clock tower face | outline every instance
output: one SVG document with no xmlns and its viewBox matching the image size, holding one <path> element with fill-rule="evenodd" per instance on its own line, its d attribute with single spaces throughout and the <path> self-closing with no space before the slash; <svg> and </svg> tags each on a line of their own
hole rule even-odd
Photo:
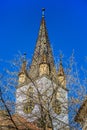
<svg viewBox="0 0 87 130">
<path fill-rule="evenodd" d="M 24 105 L 24 110 L 23 108 L 24 113 L 28 114 L 32 113 L 33 110 L 35 105 L 34 103 L 33 96 L 33 87 L 30 86 L 28 90 L 27 91 L 26 97 L 26 101 Z"/>
<path fill-rule="evenodd" d="M 29 114 L 32 113 L 32 112 L 34 108 L 34 104 L 32 100 L 30 100 L 30 101 L 24 104 L 24 109 L 23 110 L 25 114 Z"/>
<path fill-rule="evenodd" d="M 21 75 L 20 73 L 19 80 L 19 84 L 24 83 L 26 78 L 25 74 L 23 72 Z"/>
<path fill-rule="evenodd" d="M 57 99 L 55 99 L 52 104 L 53 111 L 57 114 L 59 114 L 57 115 L 61 114 L 61 102 Z"/>
<path fill-rule="evenodd" d="M 49 75 L 49 68 L 48 64 L 43 64 L 45 63 L 41 64 L 39 70 L 39 74 L 40 76 L 44 74 Z"/>
</svg>

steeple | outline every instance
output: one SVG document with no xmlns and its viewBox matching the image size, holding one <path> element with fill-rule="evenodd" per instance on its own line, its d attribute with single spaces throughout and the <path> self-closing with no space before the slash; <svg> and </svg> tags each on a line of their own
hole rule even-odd
<svg viewBox="0 0 87 130">
<path fill-rule="evenodd" d="M 36 49 L 35 47 L 34 55 L 32 61 L 31 67 L 30 68 L 29 75 L 33 78 L 35 78 L 39 76 L 39 67 L 42 62 L 42 57 L 45 56 L 46 60 L 46 63 L 49 64 L 50 72 L 50 76 L 52 72 L 52 71 L 55 66 L 54 65 L 54 61 L 51 48 L 49 40 L 46 26 L 45 17 L 44 12 L 45 14 L 45 10 L 43 7 L 42 12 L 42 17 L 40 27 L 38 36 L 36 44 Z M 45 53 L 47 55 L 44 55 Z"/>
</svg>

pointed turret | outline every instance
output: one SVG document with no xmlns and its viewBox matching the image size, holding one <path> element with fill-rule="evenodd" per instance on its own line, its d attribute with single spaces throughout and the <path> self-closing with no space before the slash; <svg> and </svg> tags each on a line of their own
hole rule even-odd
<svg viewBox="0 0 87 130">
<path fill-rule="evenodd" d="M 58 72 L 58 81 L 61 87 L 66 88 L 66 77 L 64 71 L 64 69 L 62 63 L 62 57 L 60 55 L 60 60 Z"/>
<path fill-rule="evenodd" d="M 65 75 L 62 63 L 62 61 L 60 61 L 59 66 L 58 72 L 58 76 L 64 76 Z"/>
<path fill-rule="evenodd" d="M 38 36 L 36 44 L 36 49 L 35 47 L 34 55 L 32 61 L 32 63 L 30 69 L 29 74 L 33 79 L 38 77 L 40 76 L 39 72 L 40 74 L 39 68 L 40 70 L 40 64 L 42 64 L 43 60 L 42 62 L 42 58 L 44 60 L 42 57 L 46 58 L 46 64 L 48 65 L 49 71 L 49 77 L 52 73 L 52 71 L 55 66 L 54 65 L 54 61 L 51 48 L 50 45 L 50 44 L 47 31 L 46 26 L 44 13 L 45 9 L 42 9 L 42 16 L 41 23 Z"/>
<path fill-rule="evenodd" d="M 21 69 L 18 75 L 19 77 L 19 84 L 21 84 L 25 82 L 26 80 L 26 62 L 25 55 L 27 54 L 24 54 L 24 56 L 22 64 Z"/>
</svg>

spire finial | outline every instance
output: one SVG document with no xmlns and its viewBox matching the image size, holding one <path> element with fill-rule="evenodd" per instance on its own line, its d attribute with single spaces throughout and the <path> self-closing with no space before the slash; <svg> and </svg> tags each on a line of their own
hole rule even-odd
<svg viewBox="0 0 87 130">
<path fill-rule="evenodd" d="M 61 51 L 60 52 L 60 66 L 62 63 L 63 55 Z"/>
<path fill-rule="evenodd" d="M 42 17 L 44 17 L 45 9 L 46 8 L 42 8 Z"/>
<path fill-rule="evenodd" d="M 26 53 L 24 53 L 23 56 L 23 62 L 27 61 L 26 60 Z"/>
</svg>

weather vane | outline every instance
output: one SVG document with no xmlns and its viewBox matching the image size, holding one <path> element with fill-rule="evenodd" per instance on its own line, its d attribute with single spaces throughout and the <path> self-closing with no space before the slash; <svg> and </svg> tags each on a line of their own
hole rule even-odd
<svg viewBox="0 0 87 130">
<path fill-rule="evenodd" d="M 45 9 L 46 8 L 42 8 L 42 17 L 44 17 Z"/>
<path fill-rule="evenodd" d="M 26 61 L 26 53 L 24 53 L 23 56 L 23 61 Z"/>
</svg>

